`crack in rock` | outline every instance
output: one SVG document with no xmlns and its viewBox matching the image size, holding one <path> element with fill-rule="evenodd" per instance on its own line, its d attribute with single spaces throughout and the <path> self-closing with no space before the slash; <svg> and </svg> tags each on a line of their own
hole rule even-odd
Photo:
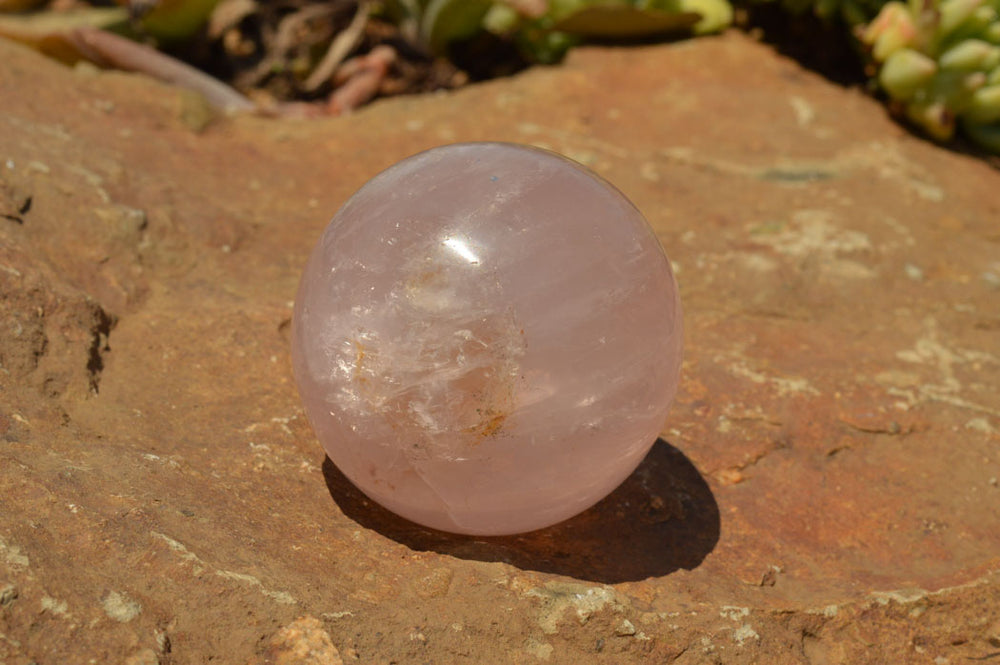
<svg viewBox="0 0 1000 665">
<path fill-rule="evenodd" d="M 93 322 L 90 329 L 90 344 L 88 350 L 87 362 L 86 366 L 90 390 L 96 395 L 99 391 L 99 386 L 102 373 L 104 369 L 104 355 L 110 351 L 109 339 L 111 331 L 117 322 L 117 318 L 109 314 L 99 305 L 94 304 L 92 310 Z"/>
</svg>

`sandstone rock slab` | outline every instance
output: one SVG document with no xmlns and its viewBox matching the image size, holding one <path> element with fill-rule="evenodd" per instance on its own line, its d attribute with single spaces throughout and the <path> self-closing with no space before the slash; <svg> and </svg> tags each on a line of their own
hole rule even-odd
<svg viewBox="0 0 1000 665">
<path fill-rule="evenodd" d="M 0 659 L 4 662 L 264 662 L 304 616 L 323 650 L 347 662 L 772 662 L 938 662 L 986 657 L 1000 649 L 1000 397 L 1000 233 L 997 173 L 986 162 L 915 139 L 890 121 L 877 101 L 829 83 L 737 33 L 637 49 L 580 49 L 564 64 L 442 95 L 384 101 L 347 118 L 310 122 L 215 118 L 204 127 L 192 97 L 135 76 L 67 70 L 18 47 L 0 42 L 0 361 Z M 585 163 L 622 189 L 646 215 L 675 263 L 686 313 L 686 357 L 680 391 L 664 438 L 618 492 L 577 519 L 521 537 L 472 539 L 421 530 L 369 504 L 328 464 L 304 419 L 289 370 L 288 326 L 295 285 L 309 249 L 339 204 L 373 174 L 407 155 L 445 142 L 490 139 L 540 144 Z"/>
</svg>

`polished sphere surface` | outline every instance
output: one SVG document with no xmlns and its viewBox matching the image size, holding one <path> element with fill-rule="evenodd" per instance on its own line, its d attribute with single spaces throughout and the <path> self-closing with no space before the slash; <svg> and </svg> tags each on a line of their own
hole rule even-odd
<svg viewBox="0 0 1000 665">
<path fill-rule="evenodd" d="M 483 535 L 511 534 L 542 528 L 582 512 L 612 491 L 637 467 L 661 431 L 677 386 L 681 359 L 682 315 L 675 279 L 661 245 L 640 213 L 621 192 L 579 164 L 545 150 L 504 143 L 467 143 L 439 147 L 405 159 L 369 180 L 335 215 L 307 261 L 296 298 L 292 334 L 293 367 L 307 415 L 330 459 L 364 494 L 405 518 L 444 531 Z"/>
</svg>

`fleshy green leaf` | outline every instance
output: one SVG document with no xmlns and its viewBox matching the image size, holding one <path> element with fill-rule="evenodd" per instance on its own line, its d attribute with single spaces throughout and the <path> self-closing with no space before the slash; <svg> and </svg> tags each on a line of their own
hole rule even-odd
<svg viewBox="0 0 1000 665">
<path fill-rule="evenodd" d="M 49 11 L 20 15 L 0 15 L 0 36 L 23 43 L 48 56 L 68 64 L 76 63 L 84 57 L 77 46 L 68 37 L 75 29 L 84 27 L 118 31 L 126 30 L 128 26 L 128 10 L 122 6 L 108 8 L 88 8 L 61 12 Z"/>
<path fill-rule="evenodd" d="M 434 54 L 446 54 L 447 47 L 451 42 L 470 37 L 482 29 L 482 22 L 493 3 L 489 0 L 431 0 L 425 10 L 421 21 L 420 32 L 423 41 Z"/>
<path fill-rule="evenodd" d="M 143 29 L 151 35 L 164 42 L 176 42 L 186 40 L 193 36 L 204 26 L 219 0 L 160 0 L 149 13 L 140 20 Z"/>
</svg>

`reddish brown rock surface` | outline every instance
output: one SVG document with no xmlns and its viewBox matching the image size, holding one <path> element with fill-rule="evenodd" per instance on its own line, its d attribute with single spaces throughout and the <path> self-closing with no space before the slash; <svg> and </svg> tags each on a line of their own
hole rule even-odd
<svg viewBox="0 0 1000 665">
<path fill-rule="evenodd" d="M 442 95 L 382 102 L 351 117 L 311 122 L 206 118 L 196 99 L 135 76 L 67 70 L 9 43 L 0 48 L 0 663 L 275 663 L 505 662 L 710 663 L 968 662 L 1000 653 L 1000 229 L 999 174 L 983 161 L 915 139 L 888 120 L 877 102 L 823 80 L 738 34 L 655 47 L 579 50 L 563 65 Z M 333 212 L 367 177 L 405 156 L 440 143 L 479 139 L 533 142 L 579 159 L 615 183 L 643 210 L 677 265 L 687 321 L 685 377 L 664 439 L 619 491 L 580 518 L 524 537 L 476 539 L 433 533 L 408 524 L 363 500 L 325 459 L 304 419 L 289 371 L 288 324 L 295 286 L 306 255 Z"/>
</svg>

